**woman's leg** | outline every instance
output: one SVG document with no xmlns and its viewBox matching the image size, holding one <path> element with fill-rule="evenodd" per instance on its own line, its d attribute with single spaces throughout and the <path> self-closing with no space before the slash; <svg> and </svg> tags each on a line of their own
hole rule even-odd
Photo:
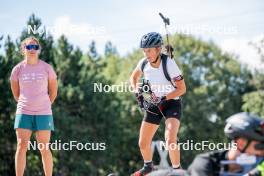
<svg viewBox="0 0 264 176">
<path fill-rule="evenodd" d="M 16 176 L 23 176 L 26 164 L 26 154 L 28 146 L 32 132 L 33 131 L 26 129 L 18 128 L 16 129 L 17 143 L 17 147 L 15 157 L 15 164 Z"/>
<path fill-rule="evenodd" d="M 142 156 L 145 162 L 146 161 L 152 161 L 152 154 L 151 145 L 153 137 L 157 130 L 159 126 L 159 125 L 154 124 L 143 121 L 141 125 L 139 139 L 139 145 Z"/>
<path fill-rule="evenodd" d="M 41 154 L 42 158 L 43 167 L 45 175 L 46 176 L 52 176 L 53 164 L 52 154 L 49 148 L 48 142 L 49 143 L 50 141 L 51 131 L 49 130 L 40 130 L 36 132 L 36 137 L 38 144 L 41 144 L 39 149 L 40 149 Z"/>
<path fill-rule="evenodd" d="M 171 162 L 174 168 L 180 166 L 180 151 L 177 144 L 177 134 L 180 126 L 180 122 L 178 119 L 174 118 L 169 118 L 165 121 L 166 127 L 165 132 L 165 136 L 166 144 L 169 150 L 169 154 Z"/>
</svg>

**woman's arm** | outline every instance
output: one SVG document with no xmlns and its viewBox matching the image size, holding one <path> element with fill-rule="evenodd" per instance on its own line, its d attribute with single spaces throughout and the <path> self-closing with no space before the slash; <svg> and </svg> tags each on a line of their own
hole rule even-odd
<svg viewBox="0 0 264 176">
<path fill-rule="evenodd" d="M 13 96 L 14 97 L 17 102 L 20 94 L 19 87 L 19 82 L 14 80 L 11 80 L 11 88 Z"/>
<path fill-rule="evenodd" d="M 131 75 L 130 79 L 130 83 L 132 87 L 134 92 L 137 92 L 138 88 L 138 82 L 142 74 L 141 70 L 140 70 L 137 68 L 135 68 Z"/>
<path fill-rule="evenodd" d="M 48 89 L 49 97 L 52 104 L 55 100 L 57 96 L 58 84 L 56 79 L 49 79 L 48 82 Z"/>
<path fill-rule="evenodd" d="M 175 86 L 176 84 L 176 89 L 168 94 L 167 94 L 166 98 L 167 100 L 171 99 L 175 99 L 173 98 L 178 97 L 184 95 L 186 92 L 186 87 L 184 79 L 180 80 L 178 80 L 174 81 Z"/>
</svg>

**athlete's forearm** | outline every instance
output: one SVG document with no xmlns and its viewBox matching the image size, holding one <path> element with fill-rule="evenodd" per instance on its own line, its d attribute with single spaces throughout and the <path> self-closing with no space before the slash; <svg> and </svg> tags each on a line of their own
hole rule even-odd
<svg viewBox="0 0 264 176">
<path fill-rule="evenodd" d="M 20 95 L 14 95 L 13 93 L 14 98 L 16 101 L 17 102 L 18 102 L 19 96 Z"/>
<path fill-rule="evenodd" d="M 177 98 L 175 97 L 179 97 L 185 94 L 186 93 L 186 89 L 177 89 L 173 91 L 166 95 L 166 98 L 167 100 Z"/>
<path fill-rule="evenodd" d="M 55 92 L 51 93 L 50 92 L 49 97 L 52 104 L 55 100 L 57 96 L 57 93 Z"/>
<path fill-rule="evenodd" d="M 20 93 L 19 86 L 18 82 L 12 81 L 11 82 L 11 88 L 13 96 L 16 101 L 18 101 L 18 100 Z"/>
<path fill-rule="evenodd" d="M 137 84 L 138 80 L 135 78 L 131 78 L 130 81 L 131 87 L 132 85 L 133 92 L 136 92 L 138 89 Z"/>
<path fill-rule="evenodd" d="M 186 92 L 186 88 L 184 80 L 179 80 L 181 81 L 177 81 L 175 82 L 176 88 L 175 90 L 167 94 L 166 97 L 167 101 L 169 99 L 173 99 L 177 97 L 179 97 L 185 94 Z"/>
<path fill-rule="evenodd" d="M 52 104 L 55 100 L 57 96 L 58 86 L 57 80 L 55 79 L 50 79 L 49 82 L 49 88 L 48 86 L 49 92 L 49 97 Z"/>
<path fill-rule="evenodd" d="M 49 93 L 49 97 L 52 104 L 54 102 L 57 96 L 57 91 L 58 89 L 56 85 L 52 86 L 54 87 L 50 87 Z"/>
<path fill-rule="evenodd" d="M 14 92 L 16 91 L 12 91 L 14 99 L 17 101 L 18 101 L 19 97 L 19 91 Z"/>
<path fill-rule="evenodd" d="M 133 91 L 133 92 L 137 92 L 138 88 L 138 82 L 141 75 L 141 72 L 137 70 L 134 70 L 130 78 L 130 83 L 132 87 Z"/>
</svg>

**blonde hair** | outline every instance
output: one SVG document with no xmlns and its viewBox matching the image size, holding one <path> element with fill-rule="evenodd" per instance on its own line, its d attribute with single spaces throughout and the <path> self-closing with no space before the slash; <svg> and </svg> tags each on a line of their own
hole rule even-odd
<svg viewBox="0 0 264 176">
<path fill-rule="evenodd" d="M 30 41 L 35 41 L 39 46 L 41 50 L 41 46 L 39 41 L 36 37 L 32 36 L 30 36 L 26 38 L 21 42 L 20 47 L 21 54 L 24 55 L 24 53 L 25 45 Z"/>
</svg>

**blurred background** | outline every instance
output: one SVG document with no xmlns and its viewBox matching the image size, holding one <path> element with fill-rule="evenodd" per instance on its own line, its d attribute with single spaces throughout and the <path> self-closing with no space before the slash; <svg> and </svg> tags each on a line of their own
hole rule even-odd
<svg viewBox="0 0 264 176">
<path fill-rule="evenodd" d="M 101 83 L 105 85 L 112 85 L 127 82 L 134 67 L 143 56 L 143 52 L 139 48 L 139 43 L 141 36 L 148 32 L 155 31 L 165 35 L 164 25 L 157 13 L 161 12 L 170 18 L 171 23 L 169 27 L 170 37 L 170 42 L 173 46 L 175 59 L 182 70 L 187 87 L 187 92 L 183 99 L 183 115 L 179 137 L 181 141 L 192 140 L 198 142 L 204 140 L 212 142 L 228 142 L 223 132 L 223 128 L 226 117 L 241 111 L 248 111 L 264 117 L 264 4 L 261 0 L 205 1 L 199 2 L 194 0 L 182 1 L 133 1 L 127 2 L 119 0 L 113 1 L 35 1 L 9 1 L 1 2 L 0 11 L 0 135 L 0 175 L 14 175 L 14 156 L 16 148 L 16 139 L 13 127 L 16 107 L 16 103 L 12 96 L 9 79 L 12 68 L 23 59 L 19 51 L 20 42 L 29 35 L 34 35 L 39 39 L 42 46 L 40 58 L 49 63 L 53 66 L 58 76 L 59 86 L 58 96 L 53 106 L 56 130 L 52 136 L 52 141 L 59 140 L 66 142 L 73 140 L 81 142 L 106 142 L 106 151 L 75 151 L 53 151 L 54 163 L 54 175 L 62 176 L 99 175 L 106 175 L 111 172 L 117 172 L 124 176 L 142 166 L 142 161 L 137 143 L 140 124 L 143 116 L 137 105 L 134 95 L 129 92 L 94 92 L 94 83 Z M 38 151 L 28 151 L 27 156 L 27 164 L 26 175 L 43 175 L 40 155 Z M 185 169 L 197 154 L 205 151 L 182 151 L 182 164 Z M 154 140 L 163 140 L 164 125 L 162 124 Z M 156 152 L 154 162 L 158 163 L 159 159 Z M 34 25 L 37 32 L 33 34 Z"/>
</svg>

